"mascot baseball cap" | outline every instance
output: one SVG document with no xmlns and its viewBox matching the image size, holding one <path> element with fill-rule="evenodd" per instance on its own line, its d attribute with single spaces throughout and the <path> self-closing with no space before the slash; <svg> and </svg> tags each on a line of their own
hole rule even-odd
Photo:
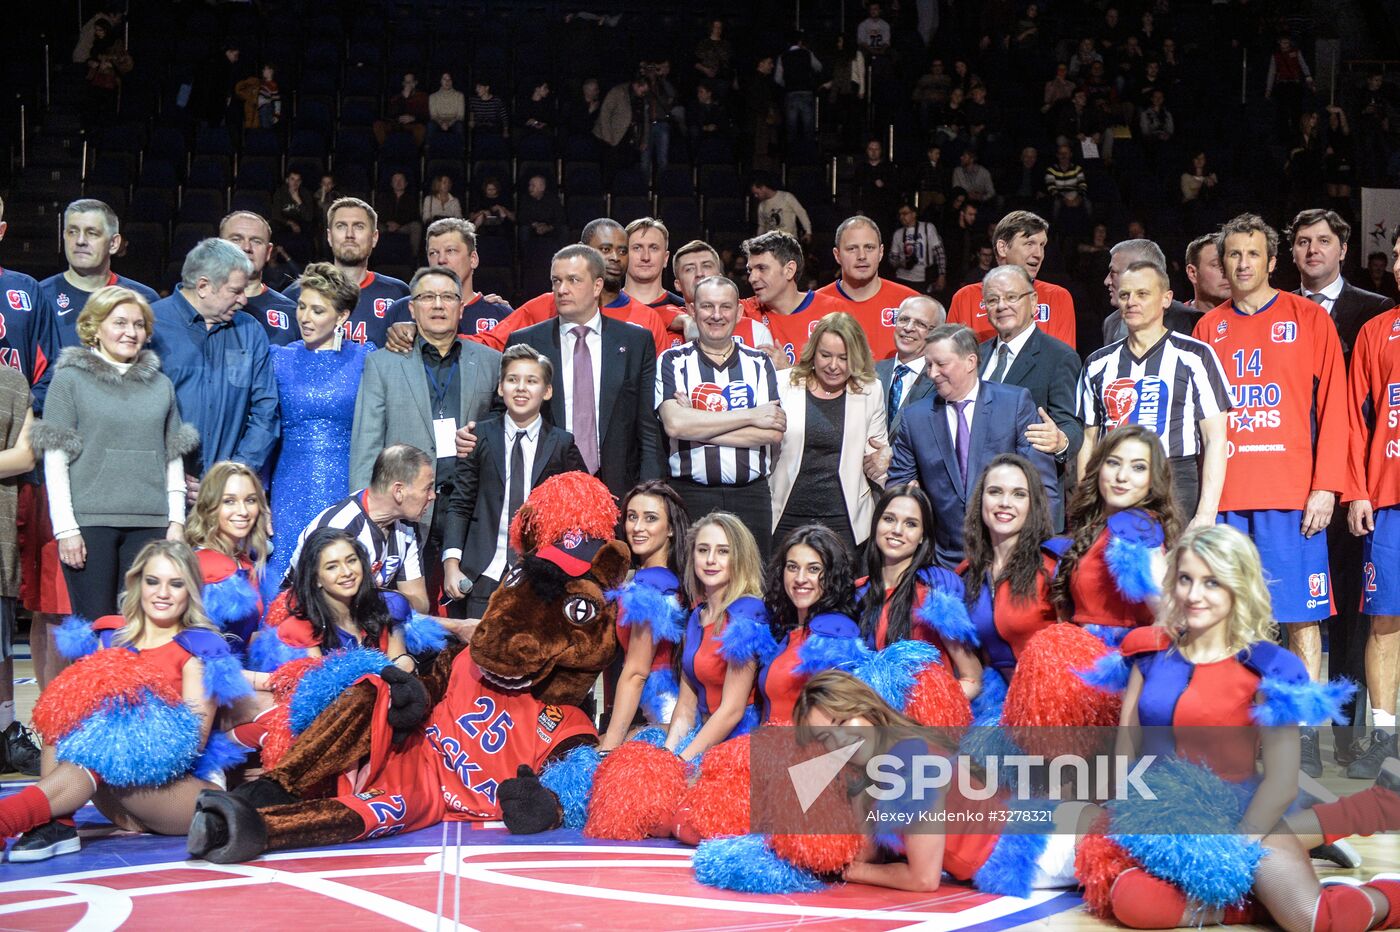
<svg viewBox="0 0 1400 932">
<path fill-rule="evenodd" d="M 567 531 L 557 543 L 540 548 L 535 555 L 556 565 L 572 577 L 580 577 L 590 570 L 593 558 L 606 541 L 601 538 L 590 537 L 579 531 Z"/>
</svg>

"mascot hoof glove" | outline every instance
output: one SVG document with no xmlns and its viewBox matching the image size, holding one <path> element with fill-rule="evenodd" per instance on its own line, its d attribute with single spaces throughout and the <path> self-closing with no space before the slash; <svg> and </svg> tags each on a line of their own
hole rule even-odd
<svg viewBox="0 0 1400 932">
<path fill-rule="evenodd" d="M 498 797 L 504 822 L 508 831 L 513 834 L 536 834 L 559 827 L 563 821 L 563 812 L 558 797 L 544 785 L 528 765 L 521 764 L 518 769 L 516 777 L 503 782 L 499 788 Z"/>
<path fill-rule="evenodd" d="M 429 710 L 429 697 L 426 689 L 416 677 L 391 664 L 380 670 L 379 677 L 389 686 L 390 696 L 387 721 L 393 732 L 394 743 L 399 743 L 416 730 L 426 718 Z"/>
<path fill-rule="evenodd" d="M 300 802 L 300 798 L 289 792 L 274 780 L 267 777 L 261 777 L 241 785 L 230 791 L 230 795 L 235 796 L 251 805 L 255 809 Z M 199 798 L 203 799 L 205 795 L 214 795 L 214 791 L 205 791 Z"/>
<path fill-rule="evenodd" d="M 267 849 L 267 828 L 255 808 L 246 801 L 227 793 L 206 791 L 197 799 L 195 815 L 187 838 L 187 847 L 191 857 L 199 857 L 214 863 L 230 864 L 253 860 Z"/>
</svg>

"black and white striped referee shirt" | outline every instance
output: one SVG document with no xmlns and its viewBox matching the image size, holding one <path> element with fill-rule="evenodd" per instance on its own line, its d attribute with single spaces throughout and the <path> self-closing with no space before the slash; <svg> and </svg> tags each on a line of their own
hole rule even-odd
<svg viewBox="0 0 1400 932">
<path fill-rule="evenodd" d="M 366 490 L 361 490 L 322 511 L 301 531 L 289 565 L 288 580 L 298 564 L 304 539 L 314 530 L 325 527 L 343 529 L 355 537 L 368 554 L 376 588 L 391 589 L 398 581 L 411 581 L 423 576 L 421 555 L 414 526 L 401 520 L 396 521 L 387 533 L 371 520 L 365 508 Z"/>
<path fill-rule="evenodd" d="M 1099 349 L 1089 356 L 1080 375 L 1078 394 L 1078 416 L 1086 427 L 1100 427 L 1100 435 L 1125 424 L 1139 424 L 1158 433 L 1168 457 L 1196 456 L 1203 449 L 1197 423 L 1231 408 L 1230 386 L 1219 360 L 1206 343 L 1170 330 L 1139 359 L 1132 354 L 1125 339 Z"/>
</svg>

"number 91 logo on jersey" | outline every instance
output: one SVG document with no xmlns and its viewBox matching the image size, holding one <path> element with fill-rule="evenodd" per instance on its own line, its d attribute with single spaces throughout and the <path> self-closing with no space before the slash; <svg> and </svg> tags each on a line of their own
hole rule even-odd
<svg viewBox="0 0 1400 932">
<path fill-rule="evenodd" d="M 1297 333 L 1297 326 L 1296 322 L 1290 321 L 1279 321 L 1272 324 L 1271 333 L 1271 341 L 1277 343 L 1291 343 L 1296 341 Z"/>
</svg>

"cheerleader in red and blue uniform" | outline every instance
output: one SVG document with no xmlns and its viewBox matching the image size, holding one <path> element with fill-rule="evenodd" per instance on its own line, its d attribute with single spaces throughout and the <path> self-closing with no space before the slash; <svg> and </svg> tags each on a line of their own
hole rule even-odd
<svg viewBox="0 0 1400 932">
<path fill-rule="evenodd" d="M 59 647 L 69 656 L 82 656 L 50 683 L 35 708 L 34 723 L 45 742 L 43 775 L 38 783 L 0 801 L 0 838 L 27 832 L 9 852 L 12 861 L 33 861 L 79 850 L 80 844 L 70 816 L 90 800 L 120 829 L 182 836 L 188 829 L 199 792 L 223 787 L 223 770 L 244 756 L 214 728 L 216 709 L 246 695 L 249 688 L 236 657 L 203 612 L 198 562 L 185 543 L 162 540 L 144 546 L 126 575 L 122 615 L 100 617 L 92 625 L 71 617 L 58 632 Z"/>
<path fill-rule="evenodd" d="M 209 467 L 201 482 L 199 492 L 186 526 L 185 537 L 198 558 L 203 577 L 203 598 L 206 614 L 214 623 L 246 645 L 257 630 L 264 608 L 260 594 L 260 578 L 270 547 L 271 522 L 265 491 L 256 474 L 244 464 L 231 461 L 221 461 Z"/>
<path fill-rule="evenodd" d="M 1393 927 L 1400 916 L 1400 881 L 1380 879 L 1361 886 L 1320 886 L 1308 850 L 1323 840 L 1302 835 L 1281 820 L 1298 795 L 1299 723 L 1318 724 L 1336 717 L 1355 685 L 1343 682 L 1313 684 L 1301 660 L 1275 643 L 1277 630 L 1257 550 L 1244 534 L 1224 524 L 1188 531 L 1170 557 L 1160 625 L 1132 630 L 1120 645 L 1128 676 L 1123 702 L 1120 750 L 1134 742 L 1135 726 L 1160 726 L 1143 734 L 1141 751 L 1190 762 L 1209 772 L 1221 790 L 1196 794 L 1183 806 L 1213 807 L 1235 824 L 1235 834 L 1211 836 L 1110 835 L 1118 862 L 1132 865 L 1107 888 L 1085 893 L 1090 902 L 1103 902 L 1121 923 L 1138 928 L 1168 928 L 1212 921 L 1211 911 L 1249 891 L 1276 923 L 1289 930 L 1353 930 Z M 1400 798 L 1383 786 L 1316 809 L 1310 824 L 1348 822 L 1348 831 L 1400 828 Z M 1190 849 L 1210 871 L 1180 871 L 1181 860 L 1162 856 L 1174 847 Z M 1368 811 L 1361 802 L 1379 799 L 1385 804 L 1378 820 L 1330 818 L 1350 808 L 1350 815 Z M 1236 888 L 1216 903 L 1197 892 L 1202 883 L 1217 891 L 1233 882 Z M 1259 917 L 1226 911 L 1222 921 L 1259 921 Z M 1256 775 L 1256 756 L 1262 761 L 1262 775 Z"/>
<path fill-rule="evenodd" d="M 632 489 L 623 501 L 624 526 L 636 571 L 628 583 L 608 595 L 619 600 L 617 635 L 623 655 L 622 670 L 613 693 L 608 728 L 599 745 L 600 753 L 615 750 L 626 738 L 640 707 L 650 725 L 667 726 L 679 692 L 672 662 L 672 646 L 680 640 L 685 613 L 681 601 L 681 562 L 686 551 L 685 536 L 689 519 L 683 502 L 670 486 L 659 480 L 647 480 Z"/>
<path fill-rule="evenodd" d="M 759 723 L 754 698 L 757 669 L 777 651 L 760 594 L 762 570 L 754 536 L 736 515 L 715 511 L 690 527 L 685 585 L 692 608 L 678 651 L 680 690 L 664 744 L 688 763 L 724 739 L 748 732 Z"/>
<path fill-rule="evenodd" d="M 964 604 L 964 583 L 955 573 L 933 565 L 932 508 L 926 494 L 915 485 L 900 485 L 887 488 L 876 505 L 864 556 L 866 575 L 855 582 L 860 629 L 868 647 L 880 651 L 907 638 L 927 642 L 938 649 L 944 667 L 954 676 L 967 699 L 975 698 L 981 689 L 982 666 L 977 654 L 978 636 Z"/>
</svg>

